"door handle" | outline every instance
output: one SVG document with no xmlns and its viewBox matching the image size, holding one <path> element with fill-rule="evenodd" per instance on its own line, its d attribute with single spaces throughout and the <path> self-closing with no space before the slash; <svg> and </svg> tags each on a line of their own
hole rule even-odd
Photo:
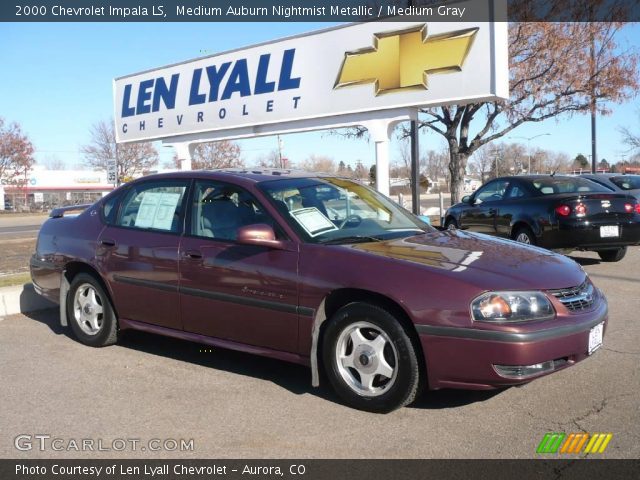
<svg viewBox="0 0 640 480">
<path fill-rule="evenodd" d="M 187 250 L 182 253 L 184 257 L 189 259 L 198 260 L 202 259 L 202 255 L 200 251 L 196 250 Z"/>
<path fill-rule="evenodd" d="M 111 248 L 116 246 L 116 244 L 115 240 L 109 239 L 102 239 L 100 242 L 101 245 L 106 247 L 110 247 Z"/>
</svg>

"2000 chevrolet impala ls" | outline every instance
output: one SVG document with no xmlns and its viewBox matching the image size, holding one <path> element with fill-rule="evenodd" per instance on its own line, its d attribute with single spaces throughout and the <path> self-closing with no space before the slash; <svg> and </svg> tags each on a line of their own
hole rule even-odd
<svg viewBox="0 0 640 480">
<path fill-rule="evenodd" d="M 607 321 L 607 302 L 578 264 L 563 256 L 531 246 L 461 231 L 437 231 L 375 191 L 349 179 L 279 171 L 202 171 L 154 175 L 128 183 L 73 217 L 64 209 L 54 210 L 41 229 L 30 269 L 37 292 L 61 304 L 61 320 L 83 344 L 99 347 L 115 343 L 123 330 L 135 329 L 310 365 L 313 385 L 319 385 L 319 372 L 323 370 L 337 393 L 349 406 L 383 413 L 413 402 L 422 387 L 484 389 L 520 384 L 570 366 L 590 356 L 601 344 Z"/>
</svg>

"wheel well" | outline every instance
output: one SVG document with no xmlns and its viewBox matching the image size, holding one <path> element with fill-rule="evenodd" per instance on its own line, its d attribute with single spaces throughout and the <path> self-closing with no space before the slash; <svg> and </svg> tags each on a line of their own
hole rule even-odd
<svg viewBox="0 0 640 480">
<path fill-rule="evenodd" d="M 515 240 L 515 236 L 519 229 L 524 227 L 525 228 L 529 229 L 536 236 L 536 232 L 534 228 L 526 222 L 524 221 L 518 221 L 512 226 L 511 233 L 511 238 Z"/>
<path fill-rule="evenodd" d="M 383 309 L 395 317 L 407 333 L 413 344 L 420 363 L 421 374 L 426 382 L 426 368 L 424 355 L 417 331 L 409 316 L 402 306 L 395 301 L 384 295 L 368 290 L 349 288 L 333 290 L 325 299 L 325 312 L 327 321 L 323 322 L 320 328 L 318 342 L 318 363 L 324 367 L 322 364 L 322 353 L 324 332 L 332 316 L 341 308 L 349 303 L 358 302 L 368 303 L 374 305 Z"/>
<path fill-rule="evenodd" d="M 447 222 L 452 221 L 457 223 L 457 221 L 453 215 L 447 215 L 445 218 L 444 223 L 446 226 Z"/>
<path fill-rule="evenodd" d="M 96 279 L 109 297 L 109 300 L 116 316 L 116 318 L 118 317 L 110 290 L 100 274 L 96 269 L 87 263 L 79 262 L 69 262 L 65 267 L 65 276 L 70 284 L 74 277 L 81 273 L 85 273 L 90 275 Z"/>
</svg>

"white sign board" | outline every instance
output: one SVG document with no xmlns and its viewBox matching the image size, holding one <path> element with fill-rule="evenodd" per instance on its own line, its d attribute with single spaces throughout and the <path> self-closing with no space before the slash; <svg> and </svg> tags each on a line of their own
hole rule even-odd
<svg viewBox="0 0 640 480">
<path fill-rule="evenodd" d="M 348 114 L 386 110 L 402 107 L 420 107 L 508 98 L 507 24 L 490 22 L 447 22 L 415 23 L 386 21 L 354 24 L 276 41 L 119 78 L 114 81 L 114 101 L 117 142 L 156 139 L 308 119 L 333 118 Z M 485 0 L 488 8 L 494 0 Z"/>
</svg>

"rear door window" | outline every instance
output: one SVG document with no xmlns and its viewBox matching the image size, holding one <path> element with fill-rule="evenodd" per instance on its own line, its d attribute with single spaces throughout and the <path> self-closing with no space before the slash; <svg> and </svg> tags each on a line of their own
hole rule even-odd
<svg viewBox="0 0 640 480">
<path fill-rule="evenodd" d="M 165 182 L 143 183 L 132 186 L 127 194 L 120 210 L 117 225 L 122 227 L 177 233 L 182 233 L 182 219 L 183 205 L 188 184 L 188 181 L 169 181 Z"/>
</svg>

